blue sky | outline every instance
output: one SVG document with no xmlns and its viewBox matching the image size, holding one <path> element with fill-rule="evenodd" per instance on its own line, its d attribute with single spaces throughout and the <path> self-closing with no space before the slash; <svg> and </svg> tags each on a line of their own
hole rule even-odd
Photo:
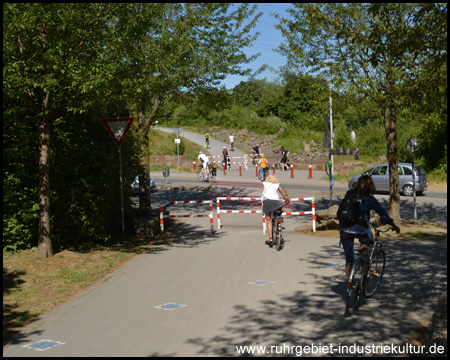
<svg viewBox="0 0 450 360">
<path fill-rule="evenodd" d="M 259 18 L 257 26 L 252 29 L 252 35 L 258 31 L 260 32 L 258 39 L 254 43 L 253 47 L 244 49 L 249 56 L 259 53 L 261 53 L 257 60 L 247 65 L 249 67 L 254 71 L 258 69 L 262 64 L 266 63 L 275 68 L 285 65 L 286 59 L 278 53 L 272 50 L 273 49 L 278 47 L 283 40 L 280 30 L 275 29 L 275 26 L 279 21 L 269 14 L 276 12 L 285 18 L 288 14 L 284 11 L 292 5 L 288 3 L 258 3 L 258 12 L 262 12 L 264 14 Z M 233 75 L 228 77 L 222 82 L 226 87 L 228 89 L 232 89 L 242 81 L 246 81 L 246 78 Z M 266 71 L 258 75 L 256 79 L 262 79 L 266 78 L 269 81 L 273 81 L 277 78 L 276 74 L 269 70 Z"/>
</svg>

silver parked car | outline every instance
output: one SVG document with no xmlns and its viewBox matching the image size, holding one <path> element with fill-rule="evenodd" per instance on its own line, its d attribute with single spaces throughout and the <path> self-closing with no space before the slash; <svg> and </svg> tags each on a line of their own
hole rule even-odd
<svg viewBox="0 0 450 360">
<path fill-rule="evenodd" d="M 139 193 L 139 176 L 136 176 L 134 181 L 133 182 L 132 186 L 134 193 Z M 156 188 L 154 180 L 151 177 L 150 179 L 150 188 L 151 190 Z"/>
<path fill-rule="evenodd" d="M 349 189 L 351 189 L 361 175 L 370 175 L 378 192 L 389 192 L 389 167 L 387 163 L 376 166 L 360 174 L 353 176 L 350 180 L 348 184 Z M 399 188 L 402 193 L 407 196 L 413 196 L 412 163 L 398 163 L 399 181 Z M 421 166 L 414 164 L 416 185 L 415 189 L 418 196 L 428 189 L 427 175 Z"/>
</svg>

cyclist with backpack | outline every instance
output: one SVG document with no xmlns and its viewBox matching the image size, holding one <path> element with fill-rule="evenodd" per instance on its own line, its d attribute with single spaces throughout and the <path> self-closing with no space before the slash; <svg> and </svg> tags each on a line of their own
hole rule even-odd
<svg viewBox="0 0 450 360">
<path fill-rule="evenodd" d="M 370 211 L 373 210 L 380 215 L 383 222 L 390 224 L 395 231 L 399 233 L 400 229 L 373 195 L 376 191 L 376 188 L 371 177 L 367 175 L 363 175 L 358 180 L 351 190 L 347 191 L 345 197 L 341 203 L 338 210 L 337 215 L 339 221 L 340 241 L 344 249 L 346 262 L 345 273 L 348 281 L 354 260 L 354 238 L 368 237 L 373 242 L 373 236 L 370 225 Z"/>
</svg>

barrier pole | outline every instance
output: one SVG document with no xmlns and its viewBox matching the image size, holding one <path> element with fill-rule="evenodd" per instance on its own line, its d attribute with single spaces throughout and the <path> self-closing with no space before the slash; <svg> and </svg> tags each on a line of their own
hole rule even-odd
<svg viewBox="0 0 450 360">
<path fill-rule="evenodd" d="M 266 225 L 267 227 L 266 222 L 266 217 L 264 213 L 262 213 L 263 223 L 263 235 L 267 234 L 266 233 Z"/>
<path fill-rule="evenodd" d="M 163 213 L 163 206 L 161 206 L 160 209 L 160 225 L 161 233 L 164 233 L 164 228 Z"/>
<path fill-rule="evenodd" d="M 196 170 L 196 165 L 194 160 L 193 162 L 193 167 L 194 173 Z"/>
<path fill-rule="evenodd" d="M 213 206 L 211 201 L 210 206 L 210 215 L 209 213 L 210 221 L 210 231 L 212 235 L 214 232 L 213 214 Z"/>
<path fill-rule="evenodd" d="M 294 178 L 294 169 L 292 164 L 291 167 L 291 178 Z"/>
<path fill-rule="evenodd" d="M 220 200 L 218 197 L 216 200 L 216 209 L 217 215 L 218 229 L 222 228 L 221 227 L 220 216 Z"/>
<path fill-rule="evenodd" d="M 313 228 L 313 232 L 316 232 L 316 219 L 315 210 L 315 206 L 314 197 L 312 200 L 312 214 Z"/>
<path fill-rule="evenodd" d="M 242 167 L 240 163 L 239 166 L 239 175 L 242 176 Z"/>
<path fill-rule="evenodd" d="M 312 166 L 310 163 L 309 168 L 309 178 L 312 179 Z"/>
</svg>

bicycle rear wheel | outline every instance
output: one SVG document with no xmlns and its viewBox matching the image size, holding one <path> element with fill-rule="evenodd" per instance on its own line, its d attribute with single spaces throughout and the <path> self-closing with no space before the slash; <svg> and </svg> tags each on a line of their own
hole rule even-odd
<svg viewBox="0 0 450 360">
<path fill-rule="evenodd" d="M 359 258 L 354 264 L 351 273 L 347 288 L 346 301 L 346 305 L 345 312 L 346 316 L 351 316 L 356 310 L 359 304 L 359 299 L 362 293 L 363 279 L 364 266 L 364 262 Z"/>
<path fill-rule="evenodd" d="M 366 285 L 364 289 L 364 294 L 366 297 L 370 297 L 374 295 L 378 290 L 384 273 L 385 265 L 385 254 L 383 250 L 379 249 L 374 253 L 371 264 L 370 268 L 367 274 Z"/>
<path fill-rule="evenodd" d="M 198 174 L 197 179 L 198 177 L 198 181 L 202 182 L 204 180 L 204 176 L 203 171 L 202 169 Z"/>
<path fill-rule="evenodd" d="M 282 236 L 282 232 L 280 228 L 278 223 L 276 223 L 276 236 L 274 240 L 275 240 L 275 247 L 277 251 L 279 251 L 281 250 Z"/>
</svg>

